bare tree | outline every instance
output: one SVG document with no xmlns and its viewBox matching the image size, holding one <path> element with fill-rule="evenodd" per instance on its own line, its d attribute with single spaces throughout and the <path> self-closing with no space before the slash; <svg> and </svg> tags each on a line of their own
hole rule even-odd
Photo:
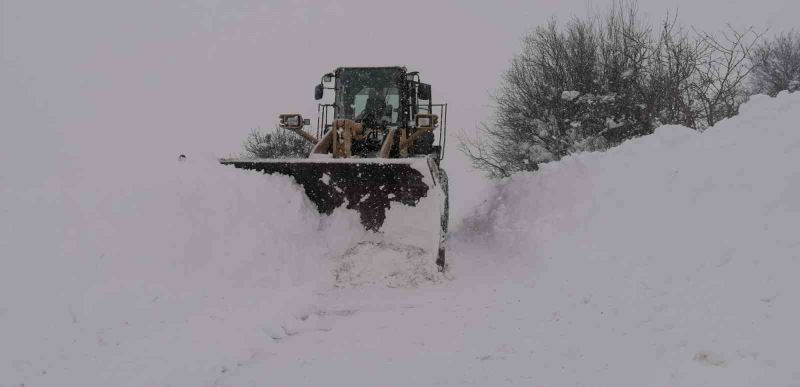
<svg viewBox="0 0 800 387">
<path fill-rule="evenodd" d="M 635 3 L 619 0 L 604 16 L 572 20 L 562 27 L 554 20 L 523 37 L 522 51 L 513 59 L 494 96 L 495 112 L 491 125 L 484 125 L 478 139 L 461 138 L 461 149 L 471 160 L 474 166 L 496 177 L 507 176 L 515 172 L 536 170 L 540 163 L 558 159 L 570 153 L 604 149 L 631 137 L 653 132 L 653 117 L 642 113 L 646 106 L 640 82 L 650 55 L 650 42 L 645 38 L 650 34 L 638 16 Z"/>
<path fill-rule="evenodd" d="M 284 129 L 276 128 L 272 133 L 266 132 L 262 132 L 258 129 L 253 129 L 243 143 L 244 153 L 246 157 L 257 158 L 300 158 L 307 157 L 311 150 L 313 144 Z"/>
<path fill-rule="evenodd" d="M 753 27 L 740 31 L 728 24 L 727 29 L 716 35 L 697 31 L 699 41 L 701 45 L 701 59 L 697 70 L 698 80 L 692 84 L 692 92 L 700 108 L 698 118 L 703 120 L 702 127 L 710 127 L 720 120 L 737 114 L 739 105 L 747 99 L 745 80 L 753 68 L 750 60 L 753 49 L 759 41 L 761 34 L 755 31 Z"/>
<path fill-rule="evenodd" d="M 677 15 L 672 16 L 668 14 L 662 22 L 658 38 L 652 41 L 650 58 L 641 81 L 642 92 L 646 101 L 646 114 L 655 116 L 655 125 L 664 124 L 678 124 L 693 128 L 697 128 L 696 116 L 694 100 L 691 93 L 691 84 L 696 77 L 698 64 L 702 55 L 701 44 L 690 36 L 688 32 L 677 23 Z"/>
<path fill-rule="evenodd" d="M 753 69 L 752 74 L 751 93 L 763 93 L 774 97 L 779 92 L 785 90 L 792 92 L 800 89 L 800 33 L 792 29 L 787 33 L 782 33 L 771 40 L 759 43 L 753 51 L 752 60 Z"/>
<path fill-rule="evenodd" d="M 486 170 L 492 177 L 504 177 L 519 171 L 535 171 L 540 163 L 558 159 L 570 153 L 606 149 L 630 138 L 648 134 L 661 124 L 678 124 L 701 130 L 737 113 L 739 105 L 747 98 L 745 82 L 753 67 L 749 59 L 761 36 L 752 28 L 737 30 L 731 26 L 717 34 L 686 30 L 678 23 L 676 15 L 667 15 L 656 31 L 651 28 L 639 17 L 636 1 L 616 0 L 607 13 L 572 20 L 561 26 L 554 20 L 523 37 L 522 51 L 513 59 L 494 96 L 494 115 L 491 123 L 483 126 L 478 138 L 462 138 L 460 146 L 476 168 Z"/>
</svg>

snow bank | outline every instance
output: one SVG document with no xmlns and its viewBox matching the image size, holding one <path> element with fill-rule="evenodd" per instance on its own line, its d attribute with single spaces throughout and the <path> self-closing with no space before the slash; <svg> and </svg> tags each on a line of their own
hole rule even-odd
<svg viewBox="0 0 800 387">
<path fill-rule="evenodd" d="M 212 158 L 193 155 L 183 162 L 135 157 L 137 150 L 117 149 L 110 153 L 130 153 L 130 157 L 100 157 L 101 150 L 65 149 L 51 175 L 34 184 L 0 185 L 0 294 L 0 385 L 275 385 L 396 386 L 421 385 L 783 386 L 800 384 L 796 357 L 800 254 L 800 93 L 772 98 L 758 96 L 742 107 L 740 115 L 702 133 L 672 125 L 603 153 L 585 153 L 543 166 L 537 174 L 520 174 L 500 184 L 451 189 L 453 209 L 484 201 L 463 220 L 457 213 L 447 255 L 454 280 L 444 282 L 416 248 L 363 233 L 355 215 L 347 211 L 321 218 L 291 180 L 220 167 Z M 8 169 L 25 167 L 0 164 L 0 182 L 15 181 Z M 402 231 L 414 222 L 402 219 L 386 226 Z M 436 201 L 427 200 L 422 206 L 435 216 Z M 398 207 L 391 214 L 402 215 L 409 209 Z"/>
<path fill-rule="evenodd" d="M 355 214 L 344 213 L 334 217 L 321 217 L 290 178 L 268 176 L 221 166 L 212 157 L 190 157 L 186 160 L 150 160 L 146 158 L 98 158 L 93 154 L 74 153 L 33 188 L 2 186 L 0 195 L 0 256 L 3 264 L 0 279 L 0 385 L 201 385 L 219 376 L 224 367 L 232 367 L 268 347 L 284 330 L 285 322 L 312 304 L 315 290 L 332 284 L 329 256 L 344 249 L 363 232 Z"/>
<path fill-rule="evenodd" d="M 795 331 L 800 322 L 797 300 L 800 259 L 800 147 L 800 95 L 783 95 L 776 99 L 756 97 L 741 109 L 743 114 L 701 134 L 682 127 L 662 127 L 654 135 L 628 142 L 608 152 L 581 154 L 544 166 L 539 173 L 516 176 L 490 190 L 477 210 L 461 222 L 448 243 L 454 281 L 413 289 L 344 288 L 325 292 L 314 316 L 340 316 L 320 330 L 285 339 L 274 353 L 258 357 L 216 381 L 219 385 L 476 386 L 784 386 L 800 384 L 795 352 L 800 344 Z M 450 191 L 454 201 L 473 200 L 485 187 Z"/>
<path fill-rule="evenodd" d="M 432 193 L 415 208 L 397 205 L 388 212 L 383 235 L 364 232 L 356 212 L 340 208 L 331 216 L 320 216 L 299 185 L 286 176 L 270 176 L 220 165 L 211 154 L 164 160 L 150 159 L 133 147 L 105 148 L 89 141 L 78 149 L 66 149 L 47 174 L 27 179 L 23 183 L 0 185 L 0 253 L 4 268 L 0 273 L 0 385 L 205 385 L 285 338 L 303 332 L 325 329 L 325 317 L 314 313 L 317 295 L 330 287 L 378 286 L 411 287 L 441 279 L 434 262 L 438 237 L 438 197 Z M 16 183 L 23 168 L 6 164 L 0 173 Z M 419 229 L 419 212 L 426 214 L 435 234 Z M 414 243 L 433 249 L 425 252 Z"/>
<path fill-rule="evenodd" d="M 680 126 L 661 127 L 652 135 L 632 140 L 604 153 L 583 153 L 543 166 L 537 174 L 519 174 L 499 185 L 464 223 L 451 244 L 460 256 L 452 262 L 459 277 L 487 281 L 484 273 L 501 271 L 497 299 L 522 297 L 536 310 L 527 331 L 539 332 L 530 348 L 531 374 L 544 385 L 695 385 L 699 386 L 800 385 L 800 367 L 795 356 L 800 343 L 796 330 L 800 323 L 798 303 L 800 259 L 800 92 L 775 98 L 756 96 L 742 108 L 739 116 L 719 123 L 702 134 Z M 511 308 L 508 315 L 531 313 Z"/>
</svg>

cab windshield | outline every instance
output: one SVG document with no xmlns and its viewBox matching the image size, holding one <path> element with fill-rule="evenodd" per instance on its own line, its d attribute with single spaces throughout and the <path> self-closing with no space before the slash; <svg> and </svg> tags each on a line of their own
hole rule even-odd
<svg viewBox="0 0 800 387">
<path fill-rule="evenodd" d="M 364 122 L 369 126 L 385 125 L 390 126 L 397 124 L 399 107 L 399 91 L 397 87 L 397 79 L 400 75 L 398 69 L 388 68 L 376 68 L 374 69 L 351 69 L 343 70 L 338 79 L 340 90 L 337 102 L 341 118 L 351 119 L 360 122 Z"/>
</svg>

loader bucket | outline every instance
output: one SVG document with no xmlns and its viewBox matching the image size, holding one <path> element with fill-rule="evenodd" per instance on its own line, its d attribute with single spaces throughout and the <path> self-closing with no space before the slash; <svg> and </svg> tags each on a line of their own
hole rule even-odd
<svg viewBox="0 0 800 387">
<path fill-rule="evenodd" d="M 394 203 L 399 203 L 413 207 L 423 198 L 429 195 L 429 191 L 435 183 L 434 171 L 435 165 L 425 158 L 383 159 L 310 159 L 221 159 L 220 163 L 244 169 L 256 170 L 268 174 L 281 174 L 293 177 L 296 182 L 302 186 L 307 196 L 316 206 L 320 213 L 331 214 L 336 208 L 343 207 L 359 212 L 361 224 L 368 230 L 379 231 L 384 223 L 387 209 Z"/>
</svg>

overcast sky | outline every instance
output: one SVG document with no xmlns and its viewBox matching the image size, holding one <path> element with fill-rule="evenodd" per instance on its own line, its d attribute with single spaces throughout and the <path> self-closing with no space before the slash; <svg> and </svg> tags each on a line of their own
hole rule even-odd
<svg viewBox="0 0 800 387">
<path fill-rule="evenodd" d="M 450 127 L 453 134 L 460 128 L 471 131 L 489 116 L 489 94 L 519 46 L 521 35 L 555 15 L 563 21 L 573 15 L 586 15 L 588 5 L 602 10 L 609 1 L 506 0 L 490 1 L 378 1 L 340 0 L 328 2 L 303 0 L 235 1 L 120 1 L 98 0 L 50 1 L 2 0 L 2 66 L 0 76 L 0 162 L 15 162 L 22 154 L 46 158 L 51 151 L 107 148 L 110 154 L 139 154 L 159 158 L 204 151 L 223 156 L 238 151 L 242 140 L 252 127 L 274 128 L 278 112 L 298 111 L 314 119 L 316 108 L 312 90 L 322 74 L 343 65 L 402 65 L 421 71 L 423 80 L 432 83 L 435 100 L 450 102 Z M 641 0 L 640 10 L 653 21 L 677 9 L 682 23 L 713 31 L 728 22 L 785 30 L 796 25 L 800 11 L 800 0 Z"/>
</svg>

